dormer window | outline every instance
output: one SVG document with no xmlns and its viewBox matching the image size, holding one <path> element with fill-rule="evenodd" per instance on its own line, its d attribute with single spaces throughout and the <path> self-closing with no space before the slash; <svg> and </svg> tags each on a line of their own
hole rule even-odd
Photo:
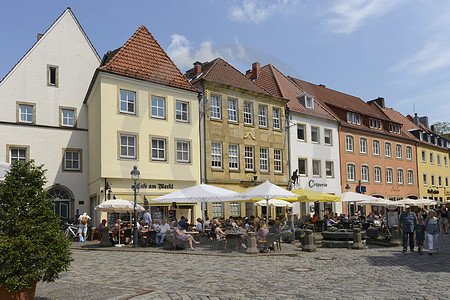
<svg viewBox="0 0 450 300">
<path fill-rule="evenodd" d="M 302 93 L 296 96 L 300 103 L 304 105 L 306 108 L 310 109 L 314 109 L 314 97 L 305 93 Z"/>
<path fill-rule="evenodd" d="M 370 128 L 374 128 L 377 129 L 382 130 L 382 121 L 371 118 L 369 120 L 369 126 Z"/>
<path fill-rule="evenodd" d="M 419 138 L 422 142 L 423 138 L 423 132 L 419 132 Z"/>
<path fill-rule="evenodd" d="M 361 116 L 358 114 L 347 112 L 347 122 L 349 123 L 358 124 L 356 125 L 361 125 Z"/>
<path fill-rule="evenodd" d="M 428 133 L 427 135 L 427 142 L 430 143 L 431 143 L 431 137 Z"/>
<path fill-rule="evenodd" d="M 400 129 L 401 129 L 400 125 L 390 123 L 389 126 L 389 131 L 395 133 L 400 134 Z"/>
</svg>

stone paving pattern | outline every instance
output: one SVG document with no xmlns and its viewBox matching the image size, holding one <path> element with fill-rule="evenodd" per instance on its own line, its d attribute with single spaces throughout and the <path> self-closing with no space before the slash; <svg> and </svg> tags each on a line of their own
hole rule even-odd
<svg viewBox="0 0 450 300">
<path fill-rule="evenodd" d="M 101 251 L 72 250 L 74 261 L 69 271 L 54 283 L 38 284 L 36 295 L 38 299 L 131 299 L 135 300 L 156 299 L 340 299 L 450 299 L 450 235 L 443 236 L 440 254 L 431 256 L 426 252 L 422 257 L 416 252 L 401 253 L 401 248 L 385 248 L 374 246 L 364 250 L 334 249 L 319 248 L 315 254 L 297 251 L 294 246 L 283 245 L 283 255 L 264 255 L 248 256 L 241 254 L 210 255 L 204 255 L 207 251 L 176 253 L 160 250 L 140 251 L 112 248 Z"/>
</svg>

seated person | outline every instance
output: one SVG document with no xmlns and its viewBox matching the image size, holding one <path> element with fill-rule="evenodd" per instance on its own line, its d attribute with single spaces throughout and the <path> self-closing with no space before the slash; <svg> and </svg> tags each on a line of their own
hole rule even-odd
<svg viewBox="0 0 450 300">
<path fill-rule="evenodd" d="M 278 229 L 274 221 L 270 220 L 272 221 L 269 221 L 268 225 L 269 225 L 268 233 L 272 233 L 274 234 L 278 233 Z"/>
<path fill-rule="evenodd" d="M 338 223 L 335 219 L 334 221 L 334 217 L 330 216 L 327 220 L 327 227 L 329 228 L 333 228 L 337 227 Z"/>
<path fill-rule="evenodd" d="M 269 232 L 265 223 L 263 224 L 261 224 L 261 226 L 257 233 L 257 240 L 258 248 L 261 248 L 263 243 L 266 243 L 266 237 Z"/>
<path fill-rule="evenodd" d="M 174 225 L 175 238 L 180 241 L 184 242 L 186 241 L 189 243 L 191 251 L 196 249 L 193 247 L 193 243 L 198 244 L 200 243 L 196 241 L 195 241 L 193 237 L 191 235 L 183 233 L 183 232 L 180 226 L 176 223 Z"/>
<path fill-rule="evenodd" d="M 204 232 L 204 222 L 201 218 L 197 218 L 197 224 L 195 228 L 196 231 L 200 232 Z"/>
<path fill-rule="evenodd" d="M 98 229 L 104 228 L 108 227 L 106 226 L 107 220 L 105 219 L 103 219 L 101 223 L 98 225 Z"/>
<path fill-rule="evenodd" d="M 183 216 L 182 216 L 179 223 L 178 224 L 181 229 L 187 231 L 189 230 L 189 226 L 188 219 Z"/>
<path fill-rule="evenodd" d="M 219 223 L 216 227 L 215 230 L 217 240 L 220 240 L 225 239 L 226 233 L 225 234 L 225 229 L 223 225 Z"/>
<path fill-rule="evenodd" d="M 118 219 L 115 224 L 113 228 L 112 229 L 112 233 L 113 239 L 117 238 L 119 235 L 119 231 L 122 231 L 123 224 L 121 220 L 122 219 Z"/>
<path fill-rule="evenodd" d="M 374 219 L 372 224 L 374 227 L 379 228 L 381 227 L 382 223 L 379 217 L 377 216 L 375 216 L 375 219 Z"/>
<path fill-rule="evenodd" d="M 156 246 L 162 246 L 167 232 L 170 228 L 170 225 L 166 223 L 167 222 L 163 219 L 161 222 L 161 225 L 158 227 L 156 235 L 155 242 Z M 175 223 L 176 225 L 176 222 Z"/>
</svg>

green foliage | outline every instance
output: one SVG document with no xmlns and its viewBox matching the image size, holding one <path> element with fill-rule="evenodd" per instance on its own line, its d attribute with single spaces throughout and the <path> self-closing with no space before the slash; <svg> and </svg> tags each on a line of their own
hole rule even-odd
<svg viewBox="0 0 450 300">
<path fill-rule="evenodd" d="M 42 280 L 46 282 L 54 281 L 60 272 L 67 271 L 71 261 L 71 253 L 69 249 L 69 241 L 60 233 L 59 220 L 52 209 L 53 201 L 47 197 L 43 187 L 46 181 L 45 176 L 45 171 L 42 166 L 36 166 L 33 161 L 25 163 L 17 162 L 11 165 L 10 172 L 0 184 L 0 285 L 10 291 L 18 291 L 24 288 L 29 288 L 32 282 Z"/>
<path fill-rule="evenodd" d="M 437 134 L 441 135 L 445 135 L 450 133 L 450 122 L 438 122 L 432 125 L 434 125 L 434 130 Z"/>
</svg>

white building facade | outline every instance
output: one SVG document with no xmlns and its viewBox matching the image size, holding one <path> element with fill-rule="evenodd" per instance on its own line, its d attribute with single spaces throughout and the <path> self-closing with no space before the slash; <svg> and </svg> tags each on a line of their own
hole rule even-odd
<svg viewBox="0 0 450 300">
<path fill-rule="evenodd" d="M 5 77 L 0 83 L 0 161 L 11 163 L 17 160 L 26 161 L 32 159 L 39 165 L 44 164 L 47 180 L 46 188 L 55 200 L 55 210 L 62 219 L 69 220 L 84 212 L 90 210 L 88 190 L 88 136 L 87 109 L 83 102 L 91 78 L 100 61 L 97 53 L 69 7 L 62 14 L 43 35 L 38 34 L 38 40 Z"/>
</svg>

